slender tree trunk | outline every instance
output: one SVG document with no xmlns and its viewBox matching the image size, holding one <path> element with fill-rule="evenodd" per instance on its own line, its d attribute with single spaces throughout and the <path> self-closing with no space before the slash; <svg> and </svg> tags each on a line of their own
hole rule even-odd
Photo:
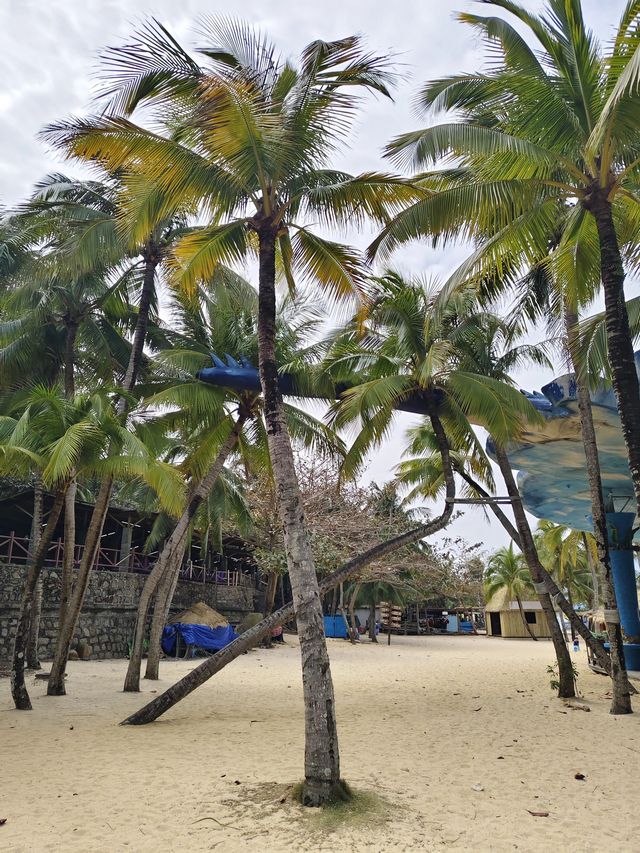
<svg viewBox="0 0 640 853">
<path fill-rule="evenodd" d="M 369 638 L 372 642 L 377 643 L 376 624 L 376 604 L 374 599 L 370 604 L 369 627 Z"/>
<path fill-rule="evenodd" d="M 27 575 L 23 592 L 14 639 L 12 658 L 11 692 L 17 710 L 31 710 L 32 708 L 24 678 L 24 670 L 26 646 L 28 637 L 30 616 L 33 598 L 37 584 L 64 502 L 64 487 L 57 492 L 44 529 L 32 559 L 28 564 Z"/>
<path fill-rule="evenodd" d="M 600 605 L 600 581 L 595 561 L 585 533 L 583 533 L 582 538 L 589 570 L 591 574 L 593 591 L 592 606 L 591 604 L 593 610 L 598 610 Z"/>
<path fill-rule="evenodd" d="M 609 362 L 611 367 L 613 386 L 616 396 L 637 504 L 640 513 L 640 387 L 636 370 L 632 336 L 630 331 L 624 291 L 625 273 L 613 219 L 612 205 L 608 198 L 609 189 L 595 186 L 590 199 L 585 205 L 594 216 L 598 233 L 601 264 L 601 276 L 605 300 L 605 317 Z"/>
<path fill-rule="evenodd" d="M 600 465 L 588 383 L 581 366 L 577 349 L 578 317 L 565 306 L 565 319 L 568 348 L 575 372 L 578 404 L 580 415 L 581 429 L 591 500 L 594 531 L 603 578 L 603 593 L 605 612 L 605 619 L 611 652 L 610 657 L 610 671 L 612 682 L 612 704 L 610 710 L 612 714 L 626 714 L 632 712 L 629 683 L 624 657 L 622 633 L 612 574 L 605 504 L 603 496 Z M 624 305 L 623 276 L 619 286 L 622 294 L 623 310 L 626 319 L 626 309 Z M 635 363 L 632 363 L 636 385 L 637 393 L 637 377 L 635 371 Z M 611 358 L 611 344 L 609 340 L 609 352 Z M 603 260 L 603 283 L 604 279 L 604 264 Z"/>
<path fill-rule="evenodd" d="M 569 582 L 567 585 L 567 599 L 571 608 L 574 609 L 573 600 L 571 590 L 571 586 Z M 573 625 L 570 625 L 571 635 L 571 642 L 575 641 L 576 637 L 576 633 Z"/>
<path fill-rule="evenodd" d="M 65 498 L 64 520 L 63 557 L 61 577 L 60 606 L 58 625 L 60 629 L 67 617 L 67 612 L 72 593 L 74 572 L 76 528 L 75 521 L 75 508 L 77 489 L 77 484 L 75 478 L 75 472 L 72 472 L 71 479 Z M 65 323 L 66 331 L 64 365 L 64 383 L 65 397 L 67 401 L 73 401 L 75 394 L 75 345 L 78 328 L 78 322 L 68 317 Z"/>
<path fill-rule="evenodd" d="M 41 668 L 38 654 L 39 638 L 39 630 L 41 618 L 43 591 L 43 584 L 42 575 L 40 572 L 35 589 L 30 614 L 29 630 L 26 653 L 27 668 L 37 670 Z M 38 471 L 34 478 L 34 500 L 32 526 L 29 547 L 29 554 L 34 555 L 39 543 L 42 534 L 44 497 L 42 476 Z"/>
<path fill-rule="evenodd" d="M 356 582 L 350 598 L 348 613 L 349 611 L 350 641 L 354 644 L 359 641 L 359 634 L 355 617 L 355 603 L 362 583 Z"/>
<path fill-rule="evenodd" d="M 102 482 L 96 500 L 85 539 L 83 554 L 76 583 L 64 622 L 59 627 L 56 649 L 47 691 L 48 695 L 65 695 L 64 677 L 70 646 L 83 603 L 90 574 L 97 555 L 109 505 L 113 480 L 112 476 L 107 476 Z M 137 319 L 135 327 L 129 361 L 122 386 L 125 392 L 132 391 L 136 382 L 142 359 L 151 302 L 155 289 L 155 273 L 160 258 L 156 247 L 149 241 L 143 254 L 145 262 L 145 269 Z M 128 406 L 128 399 L 123 394 L 118 401 L 117 411 L 120 416 L 124 416 Z"/>
<path fill-rule="evenodd" d="M 123 382 L 123 388 L 127 391 L 131 391 L 135 386 L 142 362 L 144 347 L 148 325 L 151 305 L 155 292 L 155 280 L 157 267 L 161 260 L 159 248 L 150 238 L 143 251 L 144 267 L 143 281 L 138 308 L 138 313 L 132 341 L 132 346 L 128 365 Z"/>
<path fill-rule="evenodd" d="M 146 621 L 150 602 L 157 591 L 165 573 L 169 574 L 172 583 L 173 575 L 178 576 L 187 535 L 192 520 L 203 500 L 207 498 L 221 472 L 225 462 L 235 446 L 248 415 L 241 411 L 206 475 L 193 492 L 183 513 L 164 546 L 150 574 L 146 580 L 139 600 L 134 639 L 124 685 L 124 692 L 139 692 L 140 673 Z M 159 636 L 156 631 L 158 642 L 162 627 Z"/>
<path fill-rule="evenodd" d="M 60 630 L 68 615 L 68 610 L 71 599 L 73 587 L 75 560 L 75 540 L 76 536 L 75 511 L 77 487 L 75 473 L 65 496 L 64 519 L 63 561 L 61 574 L 60 605 L 58 625 Z"/>
<path fill-rule="evenodd" d="M 583 639 L 601 668 L 609 674 L 611 670 L 610 657 L 602 642 L 595 637 L 575 612 L 570 608 L 568 603 L 552 577 L 539 562 L 539 567 L 546 589 L 559 608 L 569 621 L 576 631 Z M 490 501 L 488 506 L 515 544 L 522 550 L 521 540 L 517 530 L 499 506 Z M 478 494 L 486 498 L 490 497 L 489 493 L 466 472 L 458 467 L 456 471 Z"/>
<path fill-rule="evenodd" d="M 141 725 L 153 722 L 239 656 L 260 643 L 262 639 L 270 634 L 273 628 L 291 621 L 295 614 L 293 603 L 290 602 L 247 631 L 223 649 L 210 657 L 152 701 L 123 721 L 122 724 Z M 374 561 L 379 560 L 405 546 L 434 534 L 445 528 L 451 519 L 455 497 L 453 477 L 447 483 L 446 504 L 441 515 L 429 522 L 375 546 L 350 560 L 320 582 L 320 591 L 324 593 L 336 587 Z"/>
<path fill-rule="evenodd" d="M 532 640 L 537 641 L 538 639 L 533 632 L 529 623 L 527 622 L 523 607 L 522 602 L 519 596 L 516 596 L 516 600 L 521 618 L 524 626 L 527 632 Z"/>
<path fill-rule="evenodd" d="M 65 695 L 65 675 L 68 656 L 79 615 L 81 611 L 91 571 L 98 555 L 101 538 L 111 493 L 111 477 L 101 484 L 89 525 L 77 577 L 64 621 L 59 627 L 54 657 L 48 682 L 47 695 L 54 696 Z"/>
<path fill-rule="evenodd" d="M 554 604 L 554 608 L 556 612 L 562 632 L 564 640 L 567 644 L 569 641 L 569 639 L 564 621 L 562 617 L 562 612 Z M 572 633 L 572 637 L 574 632 L 573 623 L 571 623 Z"/>
<path fill-rule="evenodd" d="M 499 444 L 495 443 L 495 454 L 511 501 L 522 550 L 533 580 L 535 588 L 547 620 L 558 663 L 559 687 L 559 697 L 564 698 L 575 697 L 575 689 L 572 662 L 558 622 L 543 574 L 543 568 L 539 559 L 514 476 L 506 452 Z"/>
<path fill-rule="evenodd" d="M 275 600 L 275 596 L 277 588 L 278 576 L 277 572 L 271 572 L 268 577 L 267 588 L 265 594 L 264 617 L 267 617 L 272 612 Z"/>
<path fill-rule="evenodd" d="M 159 664 L 162 650 L 161 645 L 162 633 L 166 623 L 179 578 L 180 570 L 184 557 L 186 541 L 175 555 L 174 560 L 167 566 L 167 570 L 160 582 L 156 597 L 153 614 L 151 622 L 145 679 L 154 680 L 159 679 Z"/>
<path fill-rule="evenodd" d="M 258 320 L 259 368 L 270 457 L 277 489 L 277 498 L 295 610 L 301 655 L 305 719 L 305 779 L 302 797 L 303 805 L 318 806 L 330 801 L 340 783 L 340 766 L 333 686 L 324 630 L 322 608 L 312 552 L 305 527 L 302 503 L 278 380 L 275 346 L 276 298 L 275 287 L 275 227 L 268 221 L 259 230 L 259 285 Z"/>
</svg>

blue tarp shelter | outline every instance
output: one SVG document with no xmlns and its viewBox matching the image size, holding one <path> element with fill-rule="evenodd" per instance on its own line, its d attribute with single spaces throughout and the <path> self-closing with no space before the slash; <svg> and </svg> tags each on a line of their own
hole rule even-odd
<svg viewBox="0 0 640 853">
<path fill-rule="evenodd" d="M 175 656 L 178 636 L 187 647 L 196 647 L 208 651 L 218 651 L 233 641 L 238 636 L 231 626 L 213 628 L 202 625 L 177 622 L 166 626 L 163 631 L 161 642 L 162 649 L 168 655 Z"/>
</svg>

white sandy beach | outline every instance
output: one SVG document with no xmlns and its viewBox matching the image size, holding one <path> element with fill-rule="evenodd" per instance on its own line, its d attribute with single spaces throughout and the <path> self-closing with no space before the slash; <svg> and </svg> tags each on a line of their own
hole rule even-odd
<svg viewBox="0 0 640 853">
<path fill-rule="evenodd" d="M 566 709 L 549 689 L 546 667 L 553 657 L 551 644 L 472 637 L 394 638 L 391 647 L 329 641 L 336 690 L 343 775 L 357 790 L 376 794 L 370 810 L 335 825 L 290 801 L 290 786 L 302 777 L 303 739 L 301 686 L 296 638 L 287 637 L 287 647 L 254 651 L 240 658 L 151 727 L 118 727 L 116 723 L 140 705 L 144 697 L 120 693 L 126 661 L 71 662 L 67 697 L 47 698 L 44 683 L 28 679 L 35 709 L 31 714 L 12 710 L 7 679 L 0 680 L 0 819 L 0 849 L 6 853 L 49 851 L 245 851 L 407 851 L 411 850 L 548 851 L 640 851 L 640 816 L 637 787 L 640 758 L 640 714 L 620 719 L 608 715 L 607 680 L 589 672 L 581 655 L 579 684 L 592 713 Z M 144 682 L 144 695 L 162 689 L 194 664 L 165 662 L 159 683 Z M 548 817 L 533 817 L 529 812 L 549 812 Z"/>
</svg>

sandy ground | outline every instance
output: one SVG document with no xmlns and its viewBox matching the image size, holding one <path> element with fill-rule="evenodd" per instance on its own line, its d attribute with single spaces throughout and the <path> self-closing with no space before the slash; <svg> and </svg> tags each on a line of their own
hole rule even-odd
<svg viewBox="0 0 640 853">
<path fill-rule="evenodd" d="M 579 684 L 592 712 L 569 710 L 551 694 L 546 667 L 553 657 L 551 644 L 472 637 L 394 638 L 391 647 L 329 641 L 336 690 L 343 776 L 359 791 L 373 795 L 351 813 L 327 813 L 303 809 L 291 800 L 291 785 L 302 777 L 303 731 L 298 649 L 290 636 L 287 646 L 246 654 L 153 725 L 140 728 L 118 727 L 116 723 L 141 704 L 141 696 L 120 693 L 125 661 L 70 663 L 67 697 L 46 698 L 42 682 L 32 683 L 33 713 L 12 710 L 6 678 L 0 682 L 0 819 L 0 851 L 208 851 L 403 851 L 407 850 L 544 851 L 640 851 L 638 771 L 640 764 L 640 714 L 618 719 L 608 715 L 607 680 L 589 672 L 581 655 Z M 144 682 L 144 694 L 159 690 L 194 665 L 184 662 L 162 664 L 160 683 Z M 534 817 L 529 812 L 549 812 L 548 817 Z"/>
</svg>

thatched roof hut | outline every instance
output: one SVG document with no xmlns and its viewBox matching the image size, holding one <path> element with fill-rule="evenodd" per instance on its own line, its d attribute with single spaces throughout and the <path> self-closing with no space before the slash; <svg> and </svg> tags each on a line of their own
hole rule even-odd
<svg viewBox="0 0 640 853">
<path fill-rule="evenodd" d="M 500 636 L 506 638 L 529 638 L 529 634 L 522 620 L 516 600 L 509 600 L 506 589 L 501 589 L 485 604 L 486 624 L 487 636 Z M 540 638 L 550 638 L 550 632 L 540 602 L 536 600 L 523 600 L 522 602 L 525 618 L 533 634 Z"/>
</svg>

